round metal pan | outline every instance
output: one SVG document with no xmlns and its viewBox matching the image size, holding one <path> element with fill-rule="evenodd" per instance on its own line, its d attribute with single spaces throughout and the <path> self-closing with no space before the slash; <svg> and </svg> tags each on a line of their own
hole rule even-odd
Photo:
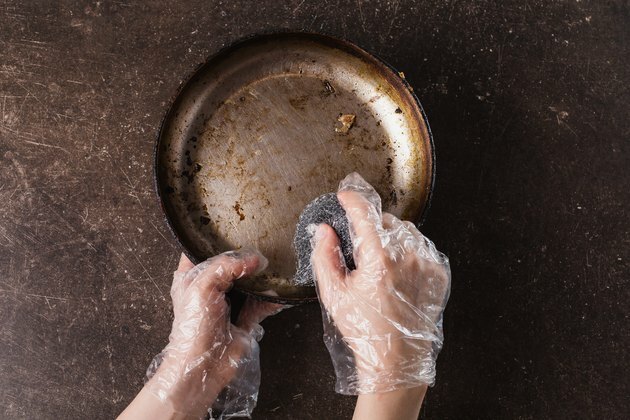
<svg viewBox="0 0 630 420">
<path fill-rule="evenodd" d="M 221 252 L 246 246 L 256 246 L 269 260 L 268 270 L 258 277 L 238 280 L 237 289 L 264 299 L 287 303 L 316 299 L 315 287 L 292 284 L 296 261 L 292 244 L 297 220 L 304 207 L 317 196 L 334 190 L 347 173 L 356 171 L 375 187 L 383 199 L 384 210 L 404 219 L 419 222 L 429 203 L 434 174 L 434 158 L 431 134 L 421 106 L 402 74 L 351 43 L 316 34 L 284 33 L 254 37 L 230 46 L 211 58 L 184 83 L 163 121 L 155 149 L 155 175 L 157 192 L 170 227 L 190 258 L 196 263 Z"/>
</svg>

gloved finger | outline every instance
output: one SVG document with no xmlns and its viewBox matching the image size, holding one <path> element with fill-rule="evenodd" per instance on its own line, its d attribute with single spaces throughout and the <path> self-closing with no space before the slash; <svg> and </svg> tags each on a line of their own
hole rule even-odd
<svg viewBox="0 0 630 420">
<path fill-rule="evenodd" d="M 313 241 L 313 251 L 311 255 L 311 264 L 313 268 L 319 297 L 326 307 L 328 305 L 331 291 L 338 287 L 340 282 L 344 280 L 347 270 L 340 247 L 340 241 L 335 231 L 328 224 L 321 224 L 317 228 Z"/>
<path fill-rule="evenodd" d="M 382 205 L 380 196 L 372 186 L 357 173 L 354 172 L 349 174 L 340 182 L 338 190 L 339 192 L 344 191 L 352 191 L 359 194 L 369 202 L 371 203 L 373 207 L 377 210 L 378 216 L 380 219 Z"/>
<path fill-rule="evenodd" d="M 433 242 L 422 234 L 417 228 L 417 227 L 409 222 L 403 222 L 407 227 L 409 233 L 414 239 L 415 247 L 414 251 L 419 258 L 438 265 L 449 265 L 448 259 L 444 254 L 437 250 Z"/>
<path fill-rule="evenodd" d="M 450 293 L 450 281 L 451 275 L 448 257 L 436 249 L 434 243 L 426 237 L 414 226 L 409 226 L 409 222 L 404 222 L 413 238 L 411 246 L 407 247 L 414 252 L 421 275 L 419 276 L 422 280 L 421 287 L 418 288 L 418 293 L 423 296 L 416 300 L 425 302 L 426 312 L 431 313 L 430 318 L 437 319 L 444 307 Z"/>
<path fill-rule="evenodd" d="M 257 326 L 267 317 L 277 314 L 285 308 L 285 305 L 265 301 L 261 301 L 254 299 L 248 297 L 240 312 L 236 325 L 248 333 L 252 333 Z"/>
<path fill-rule="evenodd" d="M 194 265 L 188 258 L 184 253 L 181 253 L 180 259 L 177 270 L 174 272 L 172 285 L 171 288 L 171 296 L 174 306 L 178 306 L 178 303 L 183 293 L 189 285 L 186 280 L 186 273 L 193 269 Z"/>
<path fill-rule="evenodd" d="M 244 249 L 237 251 L 232 251 L 213 257 L 207 261 L 203 270 L 193 281 L 194 285 L 207 292 L 216 291 L 220 293 L 226 292 L 232 285 L 234 280 L 257 273 L 260 269 L 266 265 L 267 261 L 265 257 L 257 251 L 253 249 Z"/>
<path fill-rule="evenodd" d="M 401 233 L 407 234 L 415 237 L 414 233 L 420 234 L 417 228 L 412 222 L 408 221 L 404 221 L 389 213 L 385 212 L 383 214 L 383 225 L 384 229 L 392 231 L 398 231 Z"/>
<path fill-rule="evenodd" d="M 183 253 L 182 253 L 180 257 L 180 260 L 178 266 L 177 271 L 183 272 L 187 272 L 188 271 L 194 267 L 194 263 L 192 263 L 188 257 Z"/>
<path fill-rule="evenodd" d="M 257 271 L 251 274 L 256 274 L 266 268 L 268 263 L 267 259 L 255 249 L 248 247 L 242 249 L 237 251 L 229 251 L 210 258 L 207 260 L 195 266 L 185 274 L 185 284 L 188 285 L 194 281 L 200 274 L 213 264 L 215 264 L 218 258 L 227 257 L 239 258 L 244 255 L 257 254 L 259 259 Z"/>
<path fill-rule="evenodd" d="M 417 232 L 419 233 L 418 227 L 413 223 L 409 221 L 403 221 L 402 223 L 406 226 L 409 231 L 413 233 L 413 232 Z"/>
<path fill-rule="evenodd" d="M 383 229 L 388 230 L 392 229 L 394 226 L 396 217 L 392 215 L 393 214 L 387 212 L 383 212 L 382 215 L 382 223 Z"/>
<path fill-rule="evenodd" d="M 359 193 L 354 191 L 342 191 L 337 194 L 340 202 L 345 211 L 351 227 L 350 231 L 354 250 L 354 259 L 358 269 L 366 259 L 370 259 L 373 252 L 382 249 L 381 237 L 383 230 L 380 213 L 369 200 Z"/>
<path fill-rule="evenodd" d="M 389 213 L 383 213 L 383 225 L 386 230 L 388 238 L 388 248 L 392 257 L 397 258 L 397 255 L 408 253 L 414 253 L 418 245 L 418 237 L 416 234 L 420 235 L 420 234 L 416 227 L 410 222 L 401 220 Z"/>
</svg>

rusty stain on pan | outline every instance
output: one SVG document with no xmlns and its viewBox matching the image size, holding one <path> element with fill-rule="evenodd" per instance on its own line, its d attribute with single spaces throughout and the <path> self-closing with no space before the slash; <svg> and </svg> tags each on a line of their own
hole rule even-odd
<svg viewBox="0 0 630 420">
<path fill-rule="evenodd" d="M 434 176 L 434 156 L 431 134 L 421 105 L 402 76 L 383 62 L 351 43 L 321 35 L 302 33 L 282 33 L 254 37 L 228 47 L 212 57 L 183 85 L 163 121 L 155 149 L 155 176 L 157 191 L 169 226 L 192 260 L 198 262 L 221 252 L 246 246 L 256 246 L 269 260 L 269 268 L 258 277 L 239 280 L 236 285 L 242 291 L 266 299 L 286 303 L 293 303 L 316 299 L 314 287 L 294 285 L 291 280 L 296 268 L 292 240 L 299 213 L 316 196 L 336 190 L 338 182 L 348 173 L 356 171 L 375 187 L 383 199 L 383 209 L 405 219 L 419 222 L 428 207 Z"/>
</svg>

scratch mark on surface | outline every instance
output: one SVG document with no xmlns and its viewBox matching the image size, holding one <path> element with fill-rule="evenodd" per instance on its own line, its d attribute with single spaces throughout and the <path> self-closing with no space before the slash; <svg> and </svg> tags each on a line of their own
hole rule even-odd
<svg viewBox="0 0 630 420">
<path fill-rule="evenodd" d="M 138 279 L 136 280 L 131 280 L 126 282 L 120 283 L 114 286 L 115 287 L 123 287 L 131 284 L 147 282 L 151 280 L 149 279 Z"/>
<path fill-rule="evenodd" d="M 292 14 L 293 15 L 295 16 L 296 13 L 304 3 L 306 1 L 304 0 L 303 0 L 293 9 Z"/>
<path fill-rule="evenodd" d="M 393 2 L 393 15 L 389 23 L 388 27 L 387 32 L 383 38 L 380 38 L 384 41 L 386 41 L 390 37 L 392 30 L 394 26 L 394 23 L 398 16 L 397 17 L 398 10 L 400 5 L 398 1 L 394 1 L 396 2 Z"/>
<path fill-rule="evenodd" d="M 361 5 L 362 4 L 362 0 L 356 0 L 356 3 L 359 14 L 359 16 L 362 28 L 364 32 L 367 32 L 365 25 L 365 19 Z"/>
<path fill-rule="evenodd" d="M 37 96 L 35 95 L 28 89 L 22 84 L 16 81 L 16 84 L 22 88 L 23 90 L 27 92 L 27 94 L 24 98 L 24 102 L 23 102 L 21 107 L 20 108 L 20 112 L 21 114 L 22 107 L 24 104 L 24 103 L 28 97 L 32 97 L 33 98 L 42 105 L 44 105 L 45 106 Z"/>
<path fill-rule="evenodd" d="M 29 140 L 24 140 L 25 143 L 29 143 L 30 144 L 39 146 L 52 148 L 59 149 L 63 151 L 68 154 L 70 154 L 70 152 L 64 148 L 60 146 L 43 143 L 33 141 Z"/>
<path fill-rule="evenodd" d="M 130 196 L 136 199 L 142 208 L 142 203 L 137 194 L 136 187 L 135 189 L 136 186 L 131 180 L 124 170 L 121 167 L 121 171 L 124 175 L 127 181 L 129 187 L 131 191 L 127 194 Z"/>
<path fill-rule="evenodd" d="M 164 296 L 161 290 L 157 284 L 155 280 L 150 274 L 140 259 L 135 252 L 133 252 L 134 258 L 135 258 L 142 269 L 157 290 L 163 300 L 164 300 Z M 132 249 L 129 243 L 123 235 L 121 233 L 121 236 L 123 240 L 129 249 Z"/>
<path fill-rule="evenodd" d="M 314 14 L 310 24 L 309 23 L 309 28 L 312 29 L 316 20 L 318 17 L 318 15 L 316 14 Z"/>
<path fill-rule="evenodd" d="M 0 233 L 11 245 L 14 245 L 14 242 L 5 234 L 7 233 L 3 231 L 1 232 Z"/>
<path fill-rule="evenodd" d="M 134 256 L 142 268 L 145 273 L 158 291 L 162 299 L 164 300 L 164 296 L 161 290 L 158 286 L 157 284 L 144 265 L 138 257 L 138 256 L 134 254 Z"/>
<path fill-rule="evenodd" d="M 150 223 L 163 239 L 168 243 L 175 249 L 177 249 L 176 248 L 164 235 L 158 228 L 152 220 Z"/>
<path fill-rule="evenodd" d="M 113 402 L 116 402 L 120 400 L 120 397 L 117 388 L 116 389 L 115 371 L 113 363 L 113 351 L 111 345 L 111 341 L 108 337 L 107 342 L 105 349 L 107 353 L 109 361 L 109 367 L 111 383 L 112 388 L 114 396 Z"/>
<path fill-rule="evenodd" d="M 47 42 L 34 40 L 24 39 L 19 40 L 22 42 L 32 43 L 41 45 L 45 45 L 46 43 Z"/>
<path fill-rule="evenodd" d="M 45 299 L 49 306 L 50 306 L 49 300 L 58 300 L 62 302 L 67 302 L 69 298 L 67 298 L 56 296 L 45 295 L 29 293 L 21 293 L 15 289 L 13 290 L 0 289 L 0 292 L 5 293 L 13 293 L 18 294 L 25 297 L 30 297 L 41 298 Z"/>
</svg>

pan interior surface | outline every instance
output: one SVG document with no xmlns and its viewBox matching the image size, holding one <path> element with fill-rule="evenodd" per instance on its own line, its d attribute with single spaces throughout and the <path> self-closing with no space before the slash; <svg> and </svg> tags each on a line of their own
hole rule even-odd
<svg viewBox="0 0 630 420">
<path fill-rule="evenodd" d="M 184 86 L 165 119 L 156 150 L 156 172 L 158 189 L 170 226 L 193 259 L 199 261 L 221 252 L 246 246 L 256 247 L 270 260 L 267 270 L 258 277 L 240 280 L 236 285 L 242 290 L 263 296 L 274 296 L 286 301 L 307 299 L 315 296 L 314 286 L 296 286 L 291 280 L 296 270 L 296 259 L 292 245 L 298 217 L 306 205 L 317 196 L 336 190 L 340 180 L 353 171 L 360 173 L 381 194 L 384 210 L 407 220 L 418 220 L 427 202 L 432 181 L 432 153 L 430 135 L 420 107 L 402 79 L 383 63 L 351 44 L 321 36 L 288 34 L 257 38 L 238 44 L 210 59 Z"/>
</svg>

